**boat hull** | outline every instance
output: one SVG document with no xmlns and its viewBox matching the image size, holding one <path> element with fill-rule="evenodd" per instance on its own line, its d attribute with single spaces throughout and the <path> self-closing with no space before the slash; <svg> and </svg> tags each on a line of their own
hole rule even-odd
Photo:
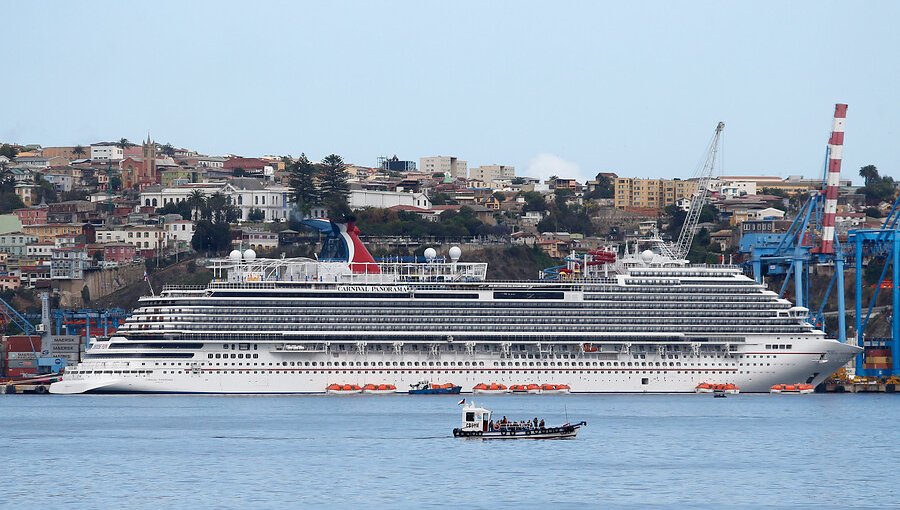
<svg viewBox="0 0 900 510">
<path fill-rule="evenodd" d="M 583 421 L 575 424 L 566 424 L 558 426 L 534 429 L 530 429 L 490 431 L 467 431 L 459 429 L 453 429 L 453 437 L 470 439 L 491 440 L 504 440 L 529 439 L 533 440 L 542 439 L 572 439 L 576 437 L 579 429 L 587 424 Z"/>
</svg>

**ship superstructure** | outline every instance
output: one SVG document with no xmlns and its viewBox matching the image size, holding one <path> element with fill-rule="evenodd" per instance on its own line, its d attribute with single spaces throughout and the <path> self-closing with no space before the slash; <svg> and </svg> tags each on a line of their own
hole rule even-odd
<svg viewBox="0 0 900 510">
<path fill-rule="evenodd" d="M 858 348 L 831 340 L 804 320 L 808 313 L 743 274 L 737 266 L 692 265 L 646 250 L 596 269 L 594 274 L 609 275 L 556 281 L 488 281 L 486 263 L 461 262 L 459 248 L 450 249 L 449 258 L 440 258 L 431 250 L 423 262 L 375 262 L 357 237 L 355 226 L 322 222 L 316 225 L 329 234 L 320 259 L 259 259 L 250 249 L 210 263 L 217 278 L 206 287 L 165 287 L 158 295 L 142 297 L 140 306 L 112 338 L 95 341 L 81 362 L 50 388 L 52 392 L 324 393 L 331 384 L 389 384 L 403 392 L 423 380 L 451 382 L 469 393 L 477 383 L 570 385 L 572 392 L 692 392 L 700 382 L 734 383 L 745 392 L 768 392 L 771 385 L 787 382 L 819 383 L 854 356 Z"/>
</svg>

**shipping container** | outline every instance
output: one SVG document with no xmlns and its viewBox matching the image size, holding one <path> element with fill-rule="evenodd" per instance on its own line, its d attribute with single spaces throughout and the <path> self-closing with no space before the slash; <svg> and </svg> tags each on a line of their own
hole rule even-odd
<svg viewBox="0 0 900 510">
<path fill-rule="evenodd" d="M 6 337 L 7 351 L 16 351 L 20 352 L 25 351 L 38 351 L 41 347 L 41 340 L 39 336 L 10 336 Z"/>
<path fill-rule="evenodd" d="M 8 360 L 32 360 L 37 358 L 37 354 L 33 352 L 27 351 L 29 352 L 11 352 L 13 351 L 7 353 L 6 358 Z"/>
<path fill-rule="evenodd" d="M 17 378 L 35 375 L 37 369 L 33 368 L 8 368 L 6 376 L 12 378 Z"/>
<path fill-rule="evenodd" d="M 7 360 L 7 367 L 11 369 L 14 368 L 33 368 L 37 366 L 37 360 Z"/>
<path fill-rule="evenodd" d="M 887 363 L 891 363 L 892 359 L 893 358 L 881 356 L 866 356 L 864 362 L 867 363 L 882 364 Z"/>
</svg>

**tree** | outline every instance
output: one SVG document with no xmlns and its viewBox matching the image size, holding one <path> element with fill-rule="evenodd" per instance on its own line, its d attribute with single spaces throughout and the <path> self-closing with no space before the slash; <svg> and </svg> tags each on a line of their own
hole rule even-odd
<svg viewBox="0 0 900 510">
<path fill-rule="evenodd" d="M 193 248 L 198 251 L 217 252 L 221 252 L 231 247 L 231 235 L 228 223 L 213 223 L 208 220 L 202 220 L 197 222 L 194 234 L 191 243 Z"/>
<path fill-rule="evenodd" d="M 188 220 L 192 219 L 192 212 L 190 204 L 186 201 L 179 202 L 170 202 L 159 208 L 157 208 L 157 214 L 161 215 L 172 214 L 179 214 L 184 220 Z"/>
<path fill-rule="evenodd" d="M 0 156 L 5 156 L 11 160 L 15 158 L 19 151 L 17 147 L 7 144 L 3 144 L 0 148 Z"/>
<path fill-rule="evenodd" d="M 594 179 L 598 182 L 594 187 L 594 189 L 584 195 L 584 198 L 592 200 L 614 198 L 614 192 L 613 183 L 611 179 L 602 173 L 598 173 Z"/>
<path fill-rule="evenodd" d="M 74 156 L 78 157 L 82 157 L 86 155 L 87 153 L 86 149 L 81 145 L 77 145 L 73 148 L 72 152 Z"/>
<path fill-rule="evenodd" d="M 114 191 L 120 191 L 122 188 L 122 180 L 120 176 L 116 174 L 111 176 L 109 180 L 109 187 Z"/>
<path fill-rule="evenodd" d="M 525 206 L 523 208 L 523 212 L 534 211 L 547 211 L 547 203 L 544 197 L 540 192 L 531 192 L 526 192 L 522 195 L 526 202 Z"/>
<path fill-rule="evenodd" d="M 431 205 L 449 205 L 452 201 L 449 195 L 441 191 L 431 194 Z"/>
<path fill-rule="evenodd" d="M 317 205 L 320 200 L 320 194 L 315 184 L 316 170 L 315 166 L 308 160 L 305 154 L 301 154 L 297 160 L 292 162 L 288 167 L 289 185 L 291 189 L 291 201 L 296 204 L 298 208 L 304 216 L 309 215 L 313 206 Z"/>
<path fill-rule="evenodd" d="M 882 218 L 883 216 L 882 212 L 876 207 L 867 207 L 865 210 L 865 216 L 872 218 Z"/>
<path fill-rule="evenodd" d="M 199 220 L 202 211 L 205 207 L 206 198 L 204 193 L 199 189 L 193 189 L 189 195 L 186 201 L 189 205 L 191 211 L 195 220 Z"/>
<path fill-rule="evenodd" d="M 160 152 L 166 156 L 171 157 L 175 155 L 175 149 L 170 143 L 166 143 L 160 147 Z"/>
<path fill-rule="evenodd" d="M 126 149 L 132 146 L 132 145 L 127 138 L 121 138 L 116 144 L 117 147 L 123 150 L 123 154 L 125 150 Z"/>
<path fill-rule="evenodd" d="M 864 186 L 869 186 L 874 183 L 879 181 L 880 179 L 878 170 L 876 166 L 872 164 L 861 167 L 859 171 L 859 175 L 864 178 Z"/>
<path fill-rule="evenodd" d="M 257 222 L 261 222 L 265 220 L 265 214 L 260 208 L 254 208 L 249 211 L 248 216 L 248 221 Z"/>
<path fill-rule="evenodd" d="M 0 214 L 7 214 L 13 211 L 13 210 L 25 207 L 25 206 L 20 197 L 15 192 L 5 191 L 0 193 Z"/>
<path fill-rule="evenodd" d="M 329 217 L 333 219 L 345 219 L 351 215 L 348 200 L 350 192 L 344 163 L 341 157 L 335 154 L 331 154 L 322 160 L 320 165 L 319 182 L 320 203 L 327 208 Z"/>
<path fill-rule="evenodd" d="M 54 185 L 44 179 L 41 174 L 34 174 L 34 183 L 39 186 L 33 191 L 36 195 L 33 199 L 34 204 L 43 202 L 48 203 L 54 203 L 58 201 L 58 196 L 56 188 Z"/>
</svg>

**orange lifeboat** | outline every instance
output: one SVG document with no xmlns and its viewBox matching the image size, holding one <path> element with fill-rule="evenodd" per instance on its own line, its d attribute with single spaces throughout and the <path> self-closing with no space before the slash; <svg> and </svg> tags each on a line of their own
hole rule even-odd
<svg viewBox="0 0 900 510">
<path fill-rule="evenodd" d="M 473 388 L 474 393 L 485 394 L 500 394 L 507 393 L 507 386 L 493 382 L 489 384 L 480 383 Z"/>
<path fill-rule="evenodd" d="M 540 394 L 541 392 L 541 386 L 536 384 L 528 384 L 526 387 L 526 391 L 531 394 Z"/>
<path fill-rule="evenodd" d="M 569 385 L 563 384 L 543 384 L 541 387 L 541 392 L 545 394 L 558 394 L 569 393 L 571 389 Z"/>
<path fill-rule="evenodd" d="M 799 384 L 779 384 L 773 385 L 770 389 L 770 393 L 775 394 L 808 394 L 813 393 L 815 389 L 813 385 L 801 383 Z"/>
<path fill-rule="evenodd" d="M 695 387 L 695 392 L 698 393 L 712 393 L 713 391 L 712 385 L 708 383 L 704 382 L 699 384 Z"/>
<path fill-rule="evenodd" d="M 523 394 L 527 393 L 527 386 L 525 385 L 520 384 L 510 385 L 509 389 L 511 393 L 516 393 Z"/>
<path fill-rule="evenodd" d="M 357 394 L 362 392 L 363 390 L 360 386 L 353 384 L 332 384 L 326 387 L 326 393 L 333 394 Z"/>
<path fill-rule="evenodd" d="M 583 348 L 583 352 L 589 353 L 598 352 L 599 348 L 589 343 L 584 343 L 582 347 Z"/>
<path fill-rule="evenodd" d="M 396 386 L 389 384 L 368 384 L 363 387 L 363 392 L 367 394 L 390 394 L 396 392 Z"/>
</svg>

